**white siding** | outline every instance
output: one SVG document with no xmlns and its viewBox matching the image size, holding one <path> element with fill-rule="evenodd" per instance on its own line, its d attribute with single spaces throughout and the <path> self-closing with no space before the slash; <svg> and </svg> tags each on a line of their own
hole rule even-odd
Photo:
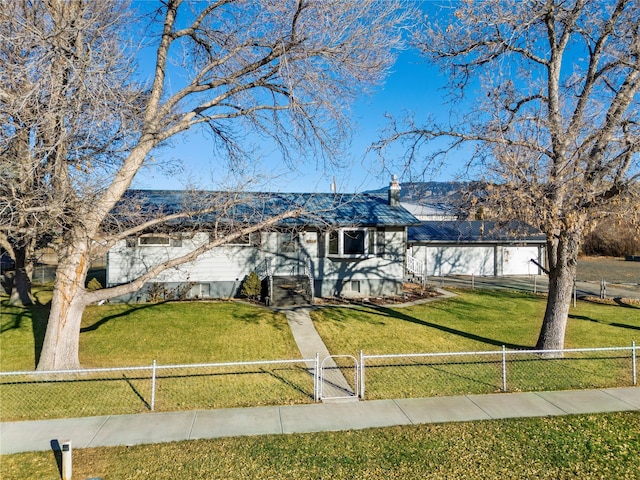
<svg viewBox="0 0 640 480">
<path fill-rule="evenodd" d="M 412 245 L 413 256 L 418 260 L 425 262 L 426 275 L 430 276 L 449 275 L 532 275 L 538 273 L 538 268 L 529 260 L 533 258 L 539 261 L 539 246 L 469 245 L 441 245 Z"/>
<path fill-rule="evenodd" d="M 361 281 L 361 293 L 366 294 L 373 292 L 388 292 L 385 294 L 398 293 L 394 291 L 404 278 L 404 258 L 406 246 L 405 239 L 405 229 L 392 229 L 388 228 L 383 232 L 377 232 L 376 244 L 384 236 L 384 253 L 371 254 L 365 258 L 349 259 L 326 256 L 318 259 L 318 267 L 314 272 L 314 277 L 323 280 L 323 295 L 333 295 L 343 293 L 341 289 L 352 281 Z M 321 235 L 318 242 L 326 242 L 326 236 Z M 326 252 L 326 247 L 318 250 Z"/>
<path fill-rule="evenodd" d="M 195 261 L 166 270 L 150 282 L 184 283 L 189 282 L 205 284 L 217 282 L 231 284 L 240 282 L 252 271 L 260 271 L 266 260 L 272 273 L 276 275 L 303 275 L 307 258 L 310 262 L 313 278 L 320 282 L 321 294 L 338 294 L 344 284 L 353 281 L 360 281 L 362 293 L 379 292 L 386 294 L 396 293 L 404 277 L 404 263 L 406 244 L 406 228 L 388 228 L 379 232 L 372 229 L 370 235 L 374 235 L 377 251 L 362 258 L 333 258 L 326 255 L 326 235 L 313 231 L 304 231 L 299 233 L 296 251 L 280 252 L 280 234 L 273 232 L 261 233 L 261 246 L 221 246 L 204 253 Z M 188 253 L 208 241 L 208 234 L 196 234 L 193 239 L 183 239 L 180 247 L 156 246 L 128 246 L 124 240 L 110 250 L 108 257 L 108 285 L 115 285 L 131 281 L 155 265 Z M 384 247 L 380 250 L 377 245 L 383 243 Z M 193 295 L 207 296 L 197 292 Z"/>
<path fill-rule="evenodd" d="M 204 253 L 197 260 L 165 271 L 153 280 L 160 282 L 196 282 L 229 281 L 241 280 L 257 266 L 264 258 L 264 254 L 258 248 L 249 246 L 234 246 L 230 245 L 219 247 Z M 149 268 L 162 262 L 188 253 L 208 240 L 208 234 L 201 233 L 196 235 L 193 239 L 183 239 L 181 247 L 127 247 L 124 241 L 118 243 L 109 253 L 108 285 L 113 285 L 127 282 L 146 272 Z"/>
</svg>

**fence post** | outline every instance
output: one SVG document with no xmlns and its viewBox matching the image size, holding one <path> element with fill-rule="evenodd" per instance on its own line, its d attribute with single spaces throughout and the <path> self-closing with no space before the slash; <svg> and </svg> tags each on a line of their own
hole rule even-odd
<svg viewBox="0 0 640 480">
<path fill-rule="evenodd" d="M 72 480 L 72 447 L 71 440 L 67 440 L 61 444 L 61 460 L 62 480 Z"/>
<path fill-rule="evenodd" d="M 365 390 L 365 368 L 364 355 L 363 350 L 360 350 L 360 398 L 364 400 Z"/>
<path fill-rule="evenodd" d="M 636 354 L 636 350 L 635 341 L 632 341 L 632 369 L 633 385 L 636 386 L 637 384 L 637 365 L 636 361 L 637 359 Z"/>
<path fill-rule="evenodd" d="M 475 277 L 473 272 L 471 275 L 471 289 L 474 290 L 475 288 Z"/>
<path fill-rule="evenodd" d="M 506 374 L 507 376 L 506 363 L 506 348 L 503 344 L 502 349 L 502 382 L 503 384 L 502 388 L 503 392 L 507 392 L 507 381 Z"/>
<path fill-rule="evenodd" d="M 155 401 L 156 379 L 156 361 L 154 358 L 152 366 L 152 377 L 151 394 L 151 398 L 150 411 L 154 411 L 155 405 Z"/>
<path fill-rule="evenodd" d="M 314 401 L 316 404 L 319 400 L 320 377 L 319 354 L 317 351 L 315 356 L 314 371 Z"/>
</svg>

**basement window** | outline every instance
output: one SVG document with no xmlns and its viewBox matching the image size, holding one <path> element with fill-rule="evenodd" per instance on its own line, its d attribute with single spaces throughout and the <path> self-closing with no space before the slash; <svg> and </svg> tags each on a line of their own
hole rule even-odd
<svg viewBox="0 0 640 480">
<path fill-rule="evenodd" d="M 360 281 L 352 280 L 347 282 L 345 290 L 350 292 L 353 293 L 359 293 L 361 292 L 361 288 Z"/>
</svg>

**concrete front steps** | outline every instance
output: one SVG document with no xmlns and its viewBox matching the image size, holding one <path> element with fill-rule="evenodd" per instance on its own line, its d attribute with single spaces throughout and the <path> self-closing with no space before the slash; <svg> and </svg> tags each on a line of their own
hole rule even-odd
<svg viewBox="0 0 640 480">
<path fill-rule="evenodd" d="M 297 275 L 293 276 L 273 276 L 271 284 L 274 290 L 270 294 L 271 305 L 275 307 L 281 307 L 301 305 L 308 305 L 312 303 L 313 297 L 311 290 L 311 282 L 308 276 L 302 275 Z"/>
</svg>

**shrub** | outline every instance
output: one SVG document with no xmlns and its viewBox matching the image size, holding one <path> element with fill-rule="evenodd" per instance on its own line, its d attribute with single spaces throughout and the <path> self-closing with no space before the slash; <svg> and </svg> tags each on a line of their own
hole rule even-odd
<svg viewBox="0 0 640 480">
<path fill-rule="evenodd" d="M 249 298 L 255 300 L 260 299 L 262 287 L 261 282 L 258 276 L 255 272 L 251 272 L 250 274 L 245 277 L 241 290 L 241 295 Z"/>
<path fill-rule="evenodd" d="M 87 287 L 88 291 L 93 291 L 98 290 L 103 288 L 103 287 L 98 279 L 94 277 L 88 282 Z"/>
<path fill-rule="evenodd" d="M 149 285 L 147 292 L 147 300 L 152 303 L 156 303 L 160 302 L 165 301 L 167 293 L 166 287 L 161 283 L 154 282 Z"/>
</svg>

